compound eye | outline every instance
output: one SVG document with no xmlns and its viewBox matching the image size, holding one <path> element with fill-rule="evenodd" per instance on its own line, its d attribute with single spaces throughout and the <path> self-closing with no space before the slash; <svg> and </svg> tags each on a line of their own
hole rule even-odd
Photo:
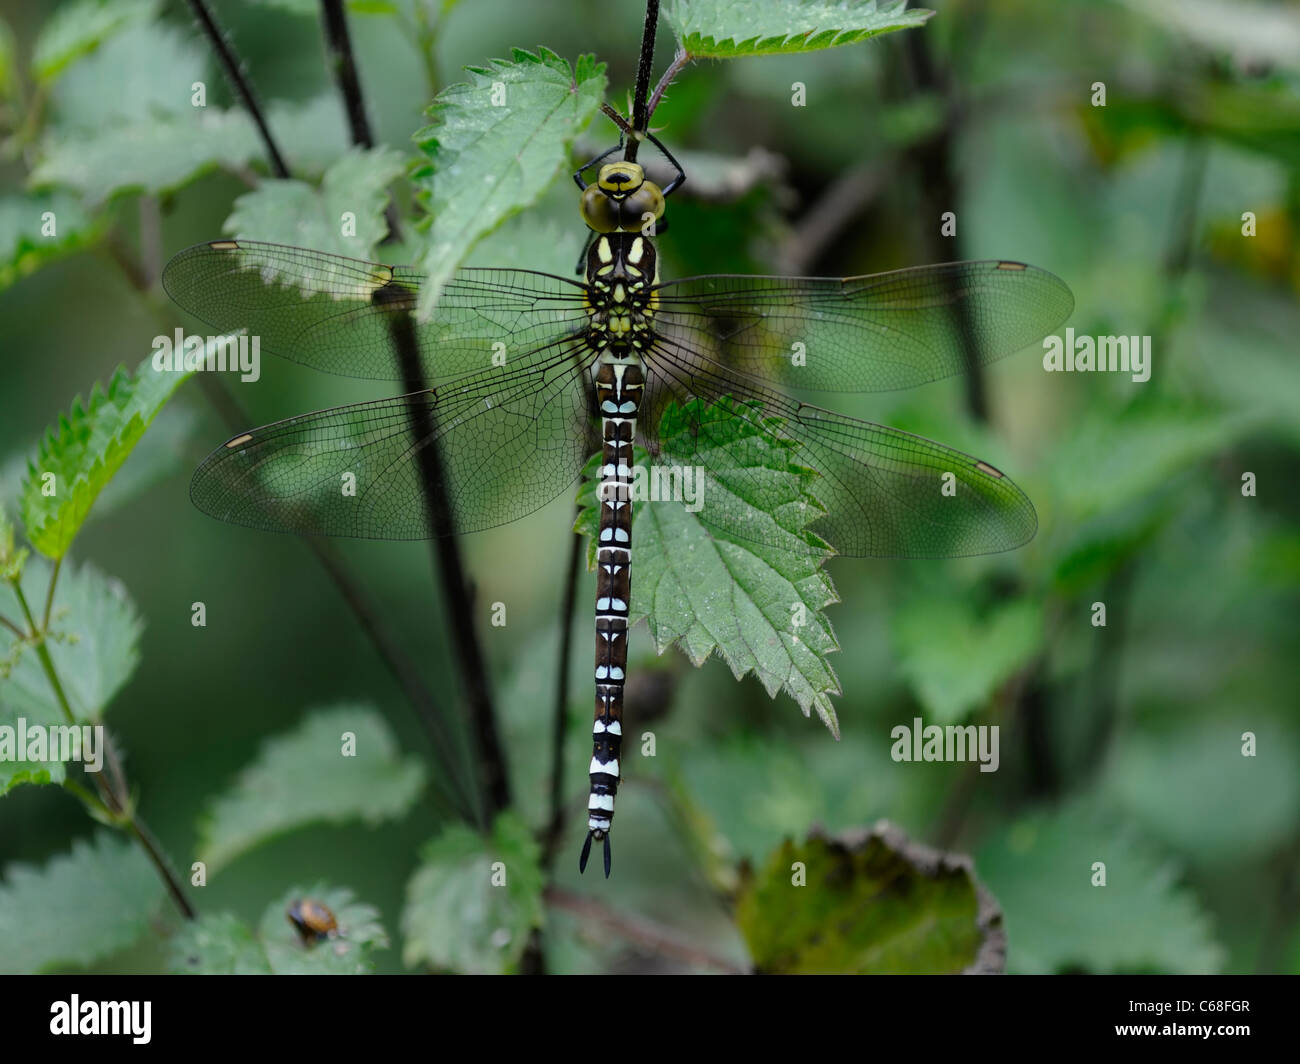
<svg viewBox="0 0 1300 1064">
<path fill-rule="evenodd" d="M 610 233 L 617 230 L 619 223 L 619 212 L 617 207 L 605 191 L 595 185 L 591 185 L 582 192 L 580 207 L 582 218 L 591 229 L 601 233 Z"/>
<path fill-rule="evenodd" d="M 641 229 L 646 223 L 648 214 L 656 220 L 661 218 L 665 209 L 665 199 L 661 190 L 655 183 L 645 181 L 638 190 L 622 201 L 622 227 L 630 231 Z"/>
</svg>

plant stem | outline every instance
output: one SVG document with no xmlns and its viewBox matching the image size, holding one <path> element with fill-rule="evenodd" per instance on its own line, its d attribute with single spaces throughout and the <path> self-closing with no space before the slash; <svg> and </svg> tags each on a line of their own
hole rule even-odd
<svg viewBox="0 0 1300 1064">
<path fill-rule="evenodd" d="M 103 805 L 114 823 L 125 826 L 139 841 L 167 887 L 182 914 L 188 919 L 194 919 L 198 914 L 185 895 L 180 883 L 168 865 L 157 842 L 143 820 L 131 806 L 127 795 L 115 793 L 101 773 L 95 773 L 93 777 L 103 800 Z M 72 724 L 78 723 L 49 652 L 45 629 L 38 630 L 24 594 L 15 581 L 14 587 L 20 606 L 32 627 L 37 655 L 65 718 Z M 105 743 L 105 751 L 108 767 L 118 780 L 124 779 L 119 759 L 111 743 Z"/>
<path fill-rule="evenodd" d="M 41 627 L 42 632 L 48 630 L 51 618 L 53 598 L 63 559 L 59 558 L 54 563 L 50 578 L 45 602 Z"/>
<path fill-rule="evenodd" d="M 683 49 L 679 49 L 676 53 L 673 61 L 661 77 L 652 94 L 648 104 L 646 118 L 647 126 L 661 102 L 666 91 L 677 75 L 691 60 L 690 55 Z"/>
<path fill-rule="evenodd" d="M 647 0 L 639 62 L 633 102 L 632 127 L 635 133 L 645 132 L 649 114 L 647 107 L 659 11 L 659 0 Z M 639 137 L 633 136 L 628 138 L 625 150 L 625 161 L 635 162 L 640 141 Z"/>
<path fill-rule="evenodd" d="M 585 541 L 584 537 L 575 532 L 571 537 L 571 546 L 560 618 L 561 639 L 558 659 L 555 701 L 553 709 L 551 780 L 550 794 L 551 816 L 543 838 L 541 864 L 544 871 L 551 868 L 563 829 L 564 797 L 564 743 L 569 695 L 569 664 L 572 642 L 578 578 Z"/>
<path fill-rule="evenodd" d="M 615 911 L 600 901 L 560 888 L 550 887 L 545 891 L 544 898 L 551 907 L 569 912 L 583 921 L 598 924 L 622 938 L 650 952 L 694 966 L 709 968 L 729 974 L 747 974 L 747 970 L 731 961 L 717 956 L 696 946 L 675 930 L 641 917 Z"/>
<path fill-rule="evenodd" d="M 251 84 L 244 76 L 237 58 L 204 0 L 187 0 L 190 8 L 217 55 L 227 78 L 254 122 L 264 144 L 275 176 L 279 178 L 288 178 L 289 170 L 269 128 Z"/>
<path fill-rule="evenodd" d="M 375 143 L 368 119 L 351 43 L 347 20 L 341 0 L 321 0 L 322 21 L 333 74 L 343 99 L 353 144 L 371 150 Z M 400 223 L 391 197 L 385 207 L 385 217 L 389 239 L 400 239 Z"/>
</svg>

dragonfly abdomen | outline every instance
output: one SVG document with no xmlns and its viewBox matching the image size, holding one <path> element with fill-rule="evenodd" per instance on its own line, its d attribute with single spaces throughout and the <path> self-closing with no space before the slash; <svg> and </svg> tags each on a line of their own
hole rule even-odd
<svg viewBox="0 0 1300 1064">
<path fill-rule="evenodd" d="M 644 372 L 640 357 L 622 345 L 608 347 L 601 355 L 594 378 L 595 393 L 602 426 L 601 478 L 599 487 L 600 515 L 597 548 L 596 644 L 596 694 L 592 760 L 590 764 L 589 829 L 580 860 L 580 869 L 584 871 L 593 841 L 603 841 L 606 877 L 611 869 L 609 836 L 619 781 L 622 734 L 622 702 L 626 674 L 630 594 L 633 456 L 636 416 L 644 389 Z"/>
</svg>

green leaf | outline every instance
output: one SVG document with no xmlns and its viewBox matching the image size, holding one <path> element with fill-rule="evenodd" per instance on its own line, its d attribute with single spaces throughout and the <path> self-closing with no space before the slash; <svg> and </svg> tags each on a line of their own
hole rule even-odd
<svg viewBox="0 0 1300 1064">
<path fill-rule="evenodd" d="M 721 59 L 742 56 L 806 52 L 859 42 L 881 34 L 920 26 L 935 13 L 922 9 L 906 10 L 907 0 L 787 0 L 766 0 L 762 4 L 741 0 L 677 0 L 664 11 L 681 47 L 693 58 Z"/>
<path fill-rule="evenodd" d="M 130 123 L 146 124 L 162 119 L 174 120 L 186 118 L 196 113 L 191 101 L 191 84 L 208 79 L 209 59 L 201 37 L 162 23 L 139 23 L 124 28 L 89 56 L 71 66 L 51 90 L 48 124 L 60 133 L 95 137 L 108 129 Z M 109 83 L 115 87 L 112 93 L 103 90 Z"/>
<path fill-rule="evenodd" d="M 599 108 L 605 88 L 604 66 L 589 56 L 579 57 L 575 69 L 554 53 L 542 48 L 537 55 L 515 48 L 511 61 L 496 60 L 487 66 L 468 68 L 472 80 L 442 90 L 427 113 L 435 122 L 413 136 L 426 161 L 412 175 L 430 217 L 424 253 L 418 264 L 429 278 L 421 290 L 420 317 L 428 317 L 443 286 L 474 244 L 508 217 L 535 202 L 568 160 L 571 145 Z"/>
<path fill-rule="evenodd" d="M 0 970 L 5 974 L 31 974 L 66 965 L 88 965 L 132 944 L 146 931 L 163 895 L 163 885 L 143 852 L 124 837 L 100 831 L 92 842 L 76 840 L 68 854 L 53 857 L 43 868 L 22 864 L 9 864 L 0 887 Z"/>
<path fill-rule="evenodd" d="M 708 501 L 693 514 L 683 502 L 634 502 L 633 541 L 636 560 L 629 623 L 647 617 L 658 654 L 676 643 L 697 667 L 716 651 L 738 678 L 752 671 L 771 696 L 784 689 L 808 716 L 812 708 L 837 737 L 838 723 L 829 697 L 841 690 L 826 657 L 839 648 L 823 607 L 839 600 L 822 566 L 831 551 L 805 527 L 823 511 L 816 499 L 816 474 L 792 463 L 792 447 L 747 417 L 715 416 L 706 410 L 727 411 L 725 403 L 712 408 L 697 398 L 682 408 L 670 402 L 660 419 L 660 467 L 689 465 L 696 460 L 692 427 L 708 420 L 711 442 L 720 453 L 698 472 L 700 499 Z M 600 456 L 589 461 L 578 497 L 580 511 L 574 530 L 590 536 L 589 563 L 594 568 Z M 769 547 L 744 534 L 756 528 L 784 537 L 789 549 Z M 780 495 L 786 502 L 769 510 L 755 501 Z M 648 455 L 639 450 L 633 455 L 641 470 L 649 467 Z M 735 476 L 716 476 L 712 468 L 731 468 Z"/>
<path fill-rule="evenodd" d="M 397 740 L 383 718 L 370 706 L 346 704 L 310 713 L 296 730 L 267 740 L 256 760 L 243 770 L 233 788 L 214 802 L 201 828 L 199 854 L 213 871 L 230 863 L 236 857 L 274 837 L 314 823 L 336 824 L 359 820 L 370 826 L 402 816 L 417 798 L 426 781 L 423 767 L 415 757 L 401 758 Z M 344 735 L 350 733 L 355 754 L 343 754 Z"/>
<path fill-rule="evenodd" d="M 66 563 L 61 569 L 53 603 L 51 633 L 46 642 L 55 671 L 77 723 L 99 723 L 109 702 L 131 677 L 138 663 L 141 621 L 123 587 L 88 564 L 78 567 Z M 0 724 L 15 725 L 19 717 L 25 717 L 29 725 L 63 725 L 69 723 L 34 649 L 24 643 L 21 647 L 9 629 L 0 628 L 0 660 L 16 660 L 6 677 L 0 678 Z M 21 587 L 39 623 L 52 569 L 44 559 L 33 558 L 24 570 Z M 26 780 L 5 775 L 20 763 L 0 761 L 0 793 L 15 782 L 61 782 L 64 767 L 57 762 L 24 767 L 23 772 L 49 773 L 49 779 L 37 778 Z M 5 584 L 0 587 L 0 613 L 9 618 L 23 617 L 12 589 Z"/>
<path fill-rule="evenodd" d="M 1095 973 L 1147 971 L 1165 974 L 1217 973 L 1223 962 L 1223 952 L 1214 940 L 1208 919 L 1192 893 L 1177 886 L 1174 869 L 1126 831 L 1095 811 L 1076 804 L 1053 811 L 1041 810 L 1019 818 L 981 848 L 978 859 L 981 876 L 1003 905 L 1010 944 L 1009 969 L 1016 973 L 1041 974 L 1080 970 Z M 1093 886 L 1094 862 L 1105 863 L 1106 886 Z"/>
<path fill-rule="evenodd" d="M 198 919 L 187 922 L 170 942 L 168 968 L 170 974 L 221 975 L 270 975 L 272 971 L 265 949 L 249 927 L 232 913 L 202 914 Z"/>
<path fill-rule="evenodd" d="M 125 193 L 142 192 L 160 195 L 175 191 L 219 166 L 235 171 L 254 163 L 265 164 L 265 150 L 245 112 L 238 110 L 223 111 L 210 107 L 156 115 L 152 118 L 106 124 L 91 131 L 54 130 L 41 143 L 39 157 L 28 182 L 34 187 L 59 186 L 75 190 L 88 204 L 97 205 Z M 338 101 L 322 97 L 299 104 L 271 103 L 267 118 L 295 172 L 320 169 L 345 149 Z"/>
<path fill-rule="evenodd" d="M 97 240 L 105 224 L 101 220 L 91 217 L 74 197 L 57 193 L 52 195 L 0 197 L 0 290 L 5 289 L 49 263 L 89 246 Z M 51 226 L 53 234 L 44 235 Z"/>
<path fill-rule="evenodd" d="M 372 954 L 390 944 L 374 907 L 355 900 L 351 890 L 317 884 L 309 889 L 293 888 L 266 909 L 255 933 L 232 914 L 211 914 L 187 923 L 171 941 L 168 968 L 174 974 L 225 975 L 260 974 L 346 975 L 367 974 L 373 970 Z M 325 939 L 305 945 L 287 917 L 290 904 L 306 898 L 330 908 L 338 926 L 337 932 Z"/>
<path fill-rule="evenodd" d="M 57 429 L 48 430 L 29 469 L 22 496 L 22 513 L 29 543 L 50 558 L 63 558 L 100 492 L 119 470 L 158 413 L 189 372 L 156 372 L 150 355 L 130 375 L 120 366 L 105 390 L 96 383 L 86 403 L 76 398 L 68 415 L 60 417 Z"/>
<path fill-rule="evenodd" d="M 1297 762 L 1294 738 L 1282 732 L 1263 714 L 1254 720 L 1224 711 L 1217 720 L 1165 734 L 1127 736 L 1110 757 L 1100 790 L 1130 815 L 1145 833 L 1201 863 L 1229 863 L 1264 857 L 1282 846 L 1300 818 L 1300 784 L 1294 768 Z M 1254 732 L 1257 747 L 1253 756 L 1243 756 L 1243 732 Z"/>
<path fill-rule="evenodd" d="M 425 963 L 438 970 L 482 974 L 499 974 L 515 971 L 532 931 L 541 926 L 543 877 L 538 865 L 539 851 L 526 825 L 511 811 L 498 817 L 490 840 L 461 824 L 449 827 L 423 849 L 421 865 L 407 885 L 407 900 L 402 918 L 404 963 L 409 966 Z"/>
<path fill-rule="evenodd" d="M 1001 604 L 980 616 L 964 598 L 956 594 L 942 597 L 921 596 L 907 599 L 894 615 L 893 628 L 900 669 L 933 723 L 945 724 L 959 720 L 983 705 L 998 687 L 1033 659 L 1041 648 L 1044 636 L 1041 602 L 1025 598 Z"/>
<path fill-rule="evenodd" d="M 1089 412 L 1055 447 L 1049 461 L 1049 474 L 1066 514 L 1057 520 L 1078 521 L 1145 498 L 1168 486 L 1175 475 L 1210 458 L 1247 433 L 1258 420 L 1256 413 L 1221 413 L 1177 402 L 1157 400 L 1132 406 L 1118 416 L 1111 410 Z M 1080 455 L 1088 456 L 1089 476 L 1078 476 Z"/>
<path fill-rule="evenodd" d="M 384 216 L 388 185 L 403 175 L 405 167 L 401 154 L 394 149 L 380 148 L 368 151 L 353 149 L 326 170 L 319 189 L 298 180 L 266 180 L 254 191 L 239 198 L 223 228 L 229 235 L 341 254 L 362 259 L 371 259 L 374 246 L 388 233 Z M 355 216 L 355 234 L 344 236 L 342 217 L 347 212 Z"/>
<path fill-rule="evenodd" d="M 1006 938 L 997 904 L 977 883 L 969 858 L 934 850 L 912 842 L 899 830 L 884 823 L 870 832 L 860 831 L 840 840 L 815 833 L 802 845 L 787 840 L 742 887 L 736 906 L 736 919 L 758 971 L 767 974 L 952 974 L 964 972 L 1001 972 L 1005 958 Z"/>
<path fill-rule="evenodd" d="M 309 888 L 294 887 L 266 909 L 258 926 L 258 936 L 264 945 L 273 974 L 367 974 L 373 970 L 372 952 L 389 947 L 389 937 L 379 921 L 379 912 L 374 906 L 355 900 L 353 892 L 345 887 L 331 888 L 319 883 Z M 325 905 L 335 916 L 339 931 L 328 939 L 305 945 L 286 915 L 290 905 L 301 899 L 310 899 Z"/>
<path fill-rule="evenodd" d="M 68 66 L 79 58 L 92 52 L 108 39 L 128 27 L 151 21 L 156 17 L 160 5 L 158 0 L 82 0 L 57 8 L 39 32 L 33 47 L 32 70 L 37 80 L 48 84 L 57 78 Z"/>
<path fill-rule="evenodd" d="M 53 132 L 43 140 L 29 183 L 34 187 L 60 186 L 77 192 L 88 204 L 97 205 L 127 191 L 162 194 L 177 190 L 219 164 L 234 168 L 246 165 L 256 152 L 252 128 L 243 112 L 208 109 L 197 110 L 193 116 L 161 116 L 153 121 L 113 125 L 92 134 Z"/>
</svg>

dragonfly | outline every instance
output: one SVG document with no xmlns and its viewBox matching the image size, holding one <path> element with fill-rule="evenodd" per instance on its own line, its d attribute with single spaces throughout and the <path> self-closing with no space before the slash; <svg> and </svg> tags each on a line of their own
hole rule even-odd
<svg viewBox="0 0 1300 1064">
<path fill-rule="evenodd" d="M 709 275 L 661 281 L 656 243 L 668 195 L 686 175 L 661 145 L 677 174 L 661 188 L 634 162 L 593 160 L 575 174 L 588 240 L 580 278 L 513 268 L 461 268 L 445 286 L 427 321 L 414 314 L 424 280 L 417 269 L 244 239 L 214 240 L 180 251 L 165 268 L 163 285 L 175 303 L 223 333 L 247 330 L 269 352 L 331 374 L 403 382 L 403 395 L 307 413 L 238 434 L 214 450 L 194 473 L 190 496 L 199 509 L 226 522 L 281 533 L 401 540 L 470 533 L 522 518 L 574 486 L 592 455 L 599 452 L 593 745 L 582 872 L 595 844 L 602 844 L 605 876 L 611 873 L 610 837 L 619 782 L 631 595 L 634 448 L 699 469 L 732 490 L 712 493 L 695 516 L 713 533 L 783 550 L 797 549 L 787 525 L 760 518 L 790 504 L 786 487 L 735 459 L 728 446 L 738 433 L 787 450 L 790 462 L 814 473 L 817 507 L 806 528 L 843 556 L 944 557 L 1004 551 L 1025 544 L 1037 531 L 1036 511 L 1022 491 L 992 464 L 925 438 L 813 405 L 801 393 L 899 390 L 964 373 L 1036 342 L 1064 322 L 1074 307 L 1069 287 L 1052 274 L 1024 263 L 1000 260 L 954 262 L 853 277 Z M 446 512 L 440 519 L 425 499 L 431 468 L 445 489 Z M 594 182 L 582 175 L 601 162 Z"/>
</svg>

